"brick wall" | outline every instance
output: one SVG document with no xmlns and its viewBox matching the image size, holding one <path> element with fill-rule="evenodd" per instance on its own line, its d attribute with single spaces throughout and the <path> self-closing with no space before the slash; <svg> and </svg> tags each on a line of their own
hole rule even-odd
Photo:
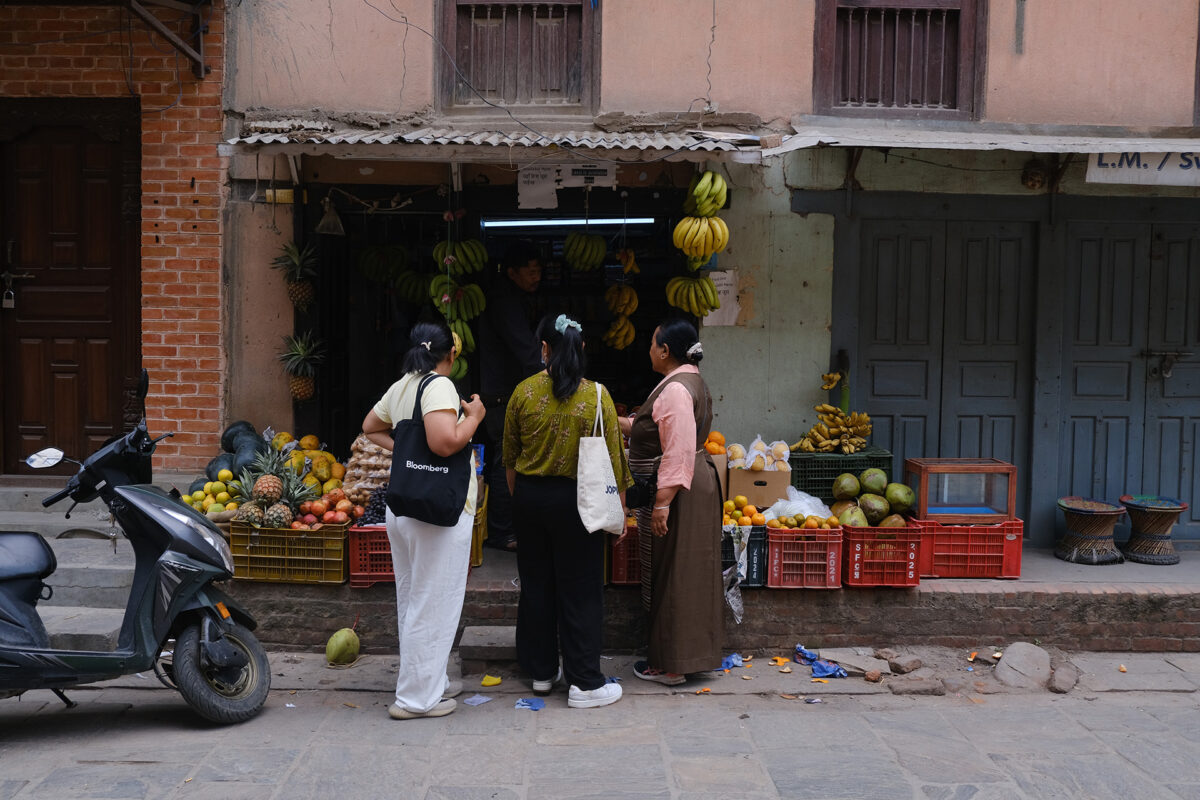
<svg viewBox="0 0 1200 800">
<path fill-rule="evenodd" d="M 0 97 L 101 98 L 139 96 L 142 110 L 141 341 L 143 364 L 151 376 L 151 393 L 147 400 L 148 425 L 156 434 L 175 430 L 176 436 L 160 444 L 156 467 L 195 471 L 208 462 L 220 429 L 224 383 L 222 348 L 221 212 L 224 165 L 215 150 L 222 134 L 222 100 L 224 0 L 215 0 L 204 40 L 204 59 L 213 71 L 202 81 L 191 72 L 191 62 L 137 18 L 117 6 L 0 6 Z M 186 42 L 191 27 L 178 11 L 152 7 L 155 15 Z"/>
</svg>

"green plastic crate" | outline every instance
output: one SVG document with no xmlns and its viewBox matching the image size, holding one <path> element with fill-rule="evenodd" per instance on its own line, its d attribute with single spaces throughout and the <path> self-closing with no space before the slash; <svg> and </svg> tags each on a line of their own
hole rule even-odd
<svg viewBox="0 0 1200 800">
<path fill-rule="evenodd" d="M 838 475 L 848 472 L 857 475 L 869 468 L 881 468 L 892 481 L 893 457 L 891 451 L 872 446 L 852 454 L 792 452 L 789 457 L 792 486 L 829 504 L 833 503 L 832 484 Z"/>
</svg>

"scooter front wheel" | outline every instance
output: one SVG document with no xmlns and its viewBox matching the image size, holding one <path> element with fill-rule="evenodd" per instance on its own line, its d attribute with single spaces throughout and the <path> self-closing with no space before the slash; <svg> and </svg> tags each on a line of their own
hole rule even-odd
<svg viewBox="0 0 1200 800">
<path fill-rule="evenodd" d="M 270 689 L 270 668 L 266 654 L 258 640 L 249 630 L 238 624 L 223 626 L 223 639 L 246 656 L 247 664 L 232 672 L 206 663 L 202 653 L 199 624 L 190 625 L 178 635 L 173 656 L 173 678 L 181 694 L 189 705 L 202 717 L 213 722 L 228 724 L 242 722 L 255 716 L 265 703 Z"/>
</svg>

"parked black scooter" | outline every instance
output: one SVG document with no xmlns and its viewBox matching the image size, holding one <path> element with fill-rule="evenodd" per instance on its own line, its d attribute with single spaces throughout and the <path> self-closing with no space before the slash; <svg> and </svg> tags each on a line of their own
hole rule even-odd
<svg viewBox="0 0 1200 800">
<path fill-rule="evenodd" d="M 132 432 L 110 441 L 85 460 L 64 489 L 42 500 L 46 507 L 68 497 L 76 504 L 102 498 L 132 545 L 137 560 L 132 587 L 115 652 L 53 650 L 36 606 L 38 599 L 49 599 L 52 588 L 43 582 L 58 566 L 52 550 L 39 534 L 32 532 L 0 532 L 0 698 L 17 696 L 30 689 L 51 689 L 69 706 L 74 706 L 62 689 L 153 669 L 165 684 L 176 689 L 200 716 L 217 723 L 242 722 L 258 714 L 270 689 L 270 666 L 263 648 L 251 631 L 257 625 L 249 614 L 212 584 L 232 577 L 233 563 L 228 545 L 217 527 L 181 500 L 178 491 L 165 492 L 150 484 L 152 455 L 158 442 L 171 434 L 151 439 L 144 418 Z M 46 449 L 27 458 L 28 465 L 46 469 L 65 459 L 61 450 Z M 140 395 L 144 400 L 149 379 L 143 371 Z"/>
</svg>

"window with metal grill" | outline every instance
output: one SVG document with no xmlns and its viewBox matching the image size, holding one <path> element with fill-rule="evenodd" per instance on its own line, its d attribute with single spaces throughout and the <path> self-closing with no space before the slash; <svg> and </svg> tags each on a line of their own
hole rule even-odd
<svg viewBox="0 0 1200 800">
<path fill-rule="evenodd" d="M 593 11 L 591 0 L 559 0 L 536 3 L 495 2 L 490 0 L 444 0 L 442 23 L 447 50 L 453 54 L 454 64 L 446 64 L 442 71 L 441 93 L 444 110 L 455 112 L 496 112 L 489 103 L 505 107 L 536 108 L 547 113 L 591 113 L 595 92 L 594 58 L 598 17 Z"/>
<path fill-rule="evenodd" d="M 975 118 L 977 110 L 985 26 L 982 13 L 975 0 L 919 0 L 912 2 L 872 0 L 818 0 L 814 92 L 817 112 L 853 116 Z"/>
</svg>

